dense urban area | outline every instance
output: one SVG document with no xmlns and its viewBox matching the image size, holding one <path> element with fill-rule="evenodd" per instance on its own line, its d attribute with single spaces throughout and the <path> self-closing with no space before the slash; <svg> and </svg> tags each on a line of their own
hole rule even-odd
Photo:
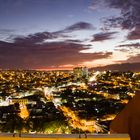
<svg viewBox="0 0 140 140">
<path fill-rule="evenodd" d="M 116 115 L 118 114 L 140 89 L 140 72 L 133 72 L 105 71 L 101 72 L 97 71 L 91 71 L 84 67 L 77 67 L 70 71 L 56 71 L 14 70 L 1 70 L 0 73 L 0 132 L 23 133 L 43 133 L 47 134 L 58 133 L 56 134 L 63 133 L 67 134 L 76 133 L 109 133 L 109 125 Z"/>
</svg>

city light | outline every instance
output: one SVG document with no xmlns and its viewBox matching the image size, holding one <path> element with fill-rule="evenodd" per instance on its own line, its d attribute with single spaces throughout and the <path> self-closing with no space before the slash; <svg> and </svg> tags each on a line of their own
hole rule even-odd
<svg viewBox="0 0 140 140">
<path fill-rule="evenodd" d="M 0 80 L 1 84 L 0 91 L 1 96 L 0 99 L 0 120 L 1 126 L 0 130 L 1 132 L 5 131 L 5 127 L 7 127 L 7 132 L 15 132 L 22 131 L 30 133 L 30 132 L 51 134 L 52 133 L 109 133 L 109 124 L 115 117 L 125 106 L 133 97 L 137 92 L 140 88 L 140 81 L 139 79 L 140 73 L 128 72 L 114 72 L 109 71 L 99 72 L 90 71 L 85 68 L 79 67 L 81 68 L 77 68 L 72 71 L 26 71 L 22 70 L 18 71 L 10 71 L 6 70 L 0 72 Z M 14 128 L 10 127 L 12 129 L 9 129 L 9 123 L 15 123 Z"/>
</svg>

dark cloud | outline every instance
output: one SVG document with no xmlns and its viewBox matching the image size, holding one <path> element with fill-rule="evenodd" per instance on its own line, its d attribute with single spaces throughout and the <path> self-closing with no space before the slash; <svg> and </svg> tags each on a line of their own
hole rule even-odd
<svg viewBox="0 0 140 140">
<path fill-rule="evenodd" d="M 139 54 L 136 54 L 135 55 L 130 53 L 129 58 L 127 60 L 116 61 L 120 63 L 140 63 L 140 53 Z M 140 65 L 139 65 L 140 66 Z M 140 68 L 140 67 L 139 67 Z"/>
<path fill-rule="evenodd" d="M 113 38 L 113 35 L 117 33 L 118 32 L 108 32 L 106 33 L 100 33 L 93 35 L 93 40 L 91 40 L 92 42 L 95 41 L 103 41 L 108 40 Z"/>
<path fill-rule="evenodd" d="M 140 62 L 140 54 L 136 54 L 138 55 L 132 56 L 127 60 L 127 62 L 132 63 Z M 139 66 L 140 68 L 140 65 Z"/>
<path fill-rule="evenodd" d="M 93 25 L 89 23 L 85 22 L 79 22 L 74 24 L 70 26 L 69 26 L 60 32 L 71 32 L 81 30 L 90 30 L 94 29 Z"/>
<path fill-rule="evenodd" d="M 135 40 L 140 39 L 140 26 L 137 26 L 134 30 L 129 33 L 127 37 L 129 40 Z"/>
<path fill-rule="evenodd" d="M 30 44 L 40 43 L 47 39 L 53 39 L 58 37 L 58 35 L 50 32 L 41 32 L 39 33 L 31 34 L 26 37 L 16 37 L 15 39 L 15 43 L 19 43 Z"/>
<path fill-rule="evenodd" d="M 66 42 L 75 43 L 81 43 L 83 42 L 77 39 L 73 40 L 75 39 L 67 39 L 69 40 L 65 40 Z"/>
<path fill-rule="evenodd" d="M 122 48 L 131 48 L 129 49 L 135 48 L 139 49 L 140 47 L 140 43 L 132 43 L 130 44 L 126 44 L 117 46 L 117 47 Z"/>
<path fill-rule="evenodd" d="M 106 58 L 113 54 L 109 52 L 107 53 L 80 53 L 81 50 L 88 49 L 88 46 L 85 46 L 77 43 L 63 42 L 58 42 L 39 44 L 35 44 L 27 43 L 27 41 L 26 39 L 26 43 L 16 43 L 18 42 L 12 43 L 0 42 L 0 68 L 16 69 L 17 68 L 28 69 L 32 69 L 46 67 L 65 65 L 70 64 L 75 65 L 80 64 L 86 61 L 91 61 L 97 59 Z"/>
<path fill-rule="evenodd" d="M 122 52 L 133 52 L 133 49 L 140 49 L 140 43 L 132 43 L 130 44 L 125 44 L 117 46 L 116 46 L 115 50 L 118 50 Z"/>
<path fill-rule="evenodd" d="M 94 4 L 105 3 L 103 4 L 110 8 L 114 8 L 120 10 L 121 14 L 120 16 L 116 17 L 112 17 L 107 19 L 106 22 L 106 26 L 107 24 L 110 29 L 111 26 L 115 27 L 120 25 L 123 29 L 131 29 L 136 27 L 140 25 L 140 1 L 138 0 L 95 0 Z"/>
<path fill-rule="evenodd" d="M 82 30 L 86 30 L 93 29 L 93 26 L 89 23 L 83 22 L 79 22 L 77 23 L 76 23 L 68 27 L 63 30 L 61 30 L 54 32 L 41 32 L 33 34 L 31 34 L 27 36 L 23 37 L 24 36 L 15 37 L 14 41 L 17 43 L 22 43 L 26 44 L 26 43 L 30 44 L 41 43 L 45 40 L 50 39 L 56 39 L 60 37 L 65 38 L 67 41 L 70 36 L 69 35 L 65 35 L 64 33 L 68 33 L 73 31 Z M 70 40 L 68 41 L 75 42 L 80 42 L 82 41 L 76 40 Z"/>
</svg>

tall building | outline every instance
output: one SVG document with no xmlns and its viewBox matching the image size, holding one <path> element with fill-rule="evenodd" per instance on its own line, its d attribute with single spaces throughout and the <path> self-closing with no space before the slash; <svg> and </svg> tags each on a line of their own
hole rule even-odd
<svg viewBox="0 0 140 140">
<path fill-rule="evenodd" d="M 88 68 L 86 67 L 75 67 L 73 70 L 74 75 L 78 78 L 82 78 L 83 77 L 88 78 Z"/>
<path fill-rule="evenodd" d="M 83 67 L 83 76 L 87 78 L 88 78 L 88 73 L 89 75 L 88 68 L 87 67 Z"/>
</svg>

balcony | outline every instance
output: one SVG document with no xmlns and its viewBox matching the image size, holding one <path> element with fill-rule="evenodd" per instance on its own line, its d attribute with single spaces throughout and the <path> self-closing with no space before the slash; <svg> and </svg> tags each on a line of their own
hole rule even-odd
<svg viewBox="0 0 140 140">
<path fill-rule="evenodd" d="M 42 139 L 43 140 L 43 139 L 50 140 L 63 140 L 67 139 L 72 140 L 80 140 L 78 139 L 87 140 L 85 139 L 94 140 L 109 140 L 107 139 L 112 140 L 130 140 L 130 138 L 128 134 L 47 134 L 49 135 L 43 134 L 21 134 L 5 133 L 1 133 L 0 136 L 0 140 L 17 140 L 15 139 L 20 140 L 38 140 Z"/>
</svg>

